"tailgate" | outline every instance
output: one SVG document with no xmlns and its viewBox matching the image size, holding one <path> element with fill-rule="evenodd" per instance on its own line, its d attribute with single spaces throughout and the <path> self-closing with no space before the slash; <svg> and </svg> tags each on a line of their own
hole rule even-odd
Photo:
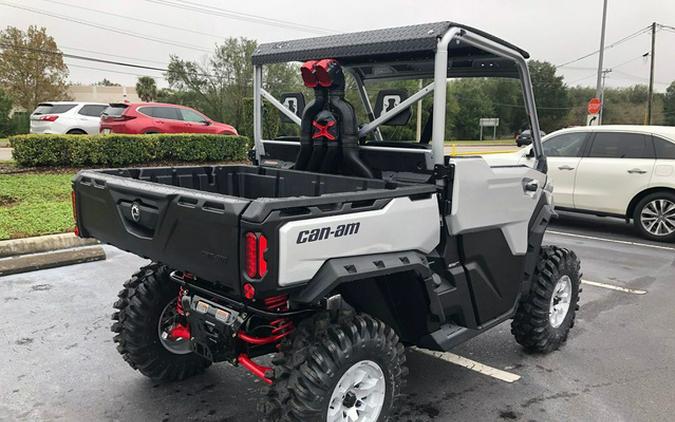
<svg viewBox="0 0 675 422">
<path fill-rule="evenodd" d="M 75 193 L 77 222 L 81 236 L 91 237 L 146 258 L 165 264 L 173 269 L 189 272 L 230 289 L 236 294 L 239 290 L 239 218 L 250 201 L 230 196 L 138 180 L 92 171 L 82 171 L 74 178 L 73 187 Z"/>
</svg>

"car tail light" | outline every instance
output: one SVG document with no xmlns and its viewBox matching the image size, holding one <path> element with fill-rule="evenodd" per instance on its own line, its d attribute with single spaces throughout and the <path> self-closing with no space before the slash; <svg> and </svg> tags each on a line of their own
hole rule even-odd
<svg viewBox="0 0 675 422">
<path fill-rule="evenodd" d="M 247 232 L 245 236 L 245 271 L 247 276 L 252 279 L 261 279 L 268 273 L 268 265 L 265 256 L 268 246 L 268 240 L 262 233 Z"/>
<path fill-rule="evenodd" d="M 58 116 L 56 115 L 43 115 L 45 116 L 41 116 L 40 119 L 42 121 L 47 121 L 52 122 L 58 119 Z"/>
</svg>

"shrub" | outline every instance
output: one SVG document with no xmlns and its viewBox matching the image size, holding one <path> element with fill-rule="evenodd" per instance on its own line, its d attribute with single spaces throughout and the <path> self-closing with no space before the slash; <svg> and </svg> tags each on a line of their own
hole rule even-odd
<svg viewBox="0 0 675 422">
<path fill-rule="evenodd" d="M 273 139 L 278 135 L 280 124 L 280 113 L 274 106 L 263 100 L 263 139 Z M 252 139 L 253 137 L 253 108 L 253 98 L 248 97 L 243 99 L 243 110 L 242 114 L 243 120 L 238 130 L 242 135 L 247 136 Z"/>
<path fill-rule="evenodd" d="M 10 143 L 14 150 L 14 160 L 22 167 L 52 166 L 79 167 L 90 165 L 100 165 L 119 166 L 160 161 L 183 161 L 187 162 L 245 160 L 250 147 L 248 138 L 239 136 L 196 134 L 100 135 L 71 135 L 31 134 L 9 137 Z"/>
</svg>

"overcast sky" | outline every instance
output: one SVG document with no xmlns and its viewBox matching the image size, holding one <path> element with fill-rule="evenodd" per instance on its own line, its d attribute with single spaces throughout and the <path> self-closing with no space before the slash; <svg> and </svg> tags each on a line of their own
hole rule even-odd
<svg viewBox="0 0 675 422">
<path fill-rule="evenodd" d="M 0 0 L 0 27 L 13 26 L 25 29 L 31 24 L 45 26 L 64 52 L 159 67 L 166 66 L 170 53 L 183 58 L 201 60 L 221 39 L 232 36 L 252 38 L 263 42 L 317 36 L 324 26 L 326 31 L 347 32 L 444 20 L 456 21 L 479 28 L 503 38 L 530 52 L 532 58 L 562 64 L 598 49 L 603 0 L 442 0 L 434 1 L 388 0 L 295 1 L 253 0 L 248 1 L 184 0 Z M 609 0 L 607 23 L 607 46 L 655 22 L 675 27 L 675 0 Z M 644 33 L 606 51 L 604 68 L 614 68 L 607 81 L 607 86 L 625 86 L 649 81 L 649 61 L 640 57 L 650 49 L 650 34 Z M 89 83 L 105 78 L 127 85 L 134 85 L 138 74 L 154 75 L 161 87 L 165 85 L 160 73 L 67 58 L 72 82 Z M 657 31 L 655 89 L 662 92 L 675 77 L 675 31 Z M 569 85 L 594 86 L 598 55 L 593 56 L 559 69 Z M 312 28 L 270 24 L 256 18 L 244 20 L 213 10 L 209 14 L 173 7 L 169 3 L 194 4 L 294 23 Z M 124 17 L 131 17 L 164 24 L 172 28 L 131 20 Z M 119 32 L 129 32 L 161 42 L 126 35 Z M 81 22 L 106 27 L 117 32 L 85 25 Z M 17 5 L 34 11 L 11 8 L 7 4 Z M 68 21 L 48 14 L 57 15 L 80 22 Z"/>
</svg>

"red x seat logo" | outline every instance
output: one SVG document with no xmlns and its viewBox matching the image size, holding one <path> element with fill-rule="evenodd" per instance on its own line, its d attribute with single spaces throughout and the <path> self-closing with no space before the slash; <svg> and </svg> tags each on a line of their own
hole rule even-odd
<svg viewBox="0 0 675 422">
<path fill-rule="evenodd" d="M 312 139 L 316 139 L 321 137 L 325 137 L 327 139 L 333 141 L 337 138 L 332 134 L 329 131 L 331 127 L 335 126 L 336 122 L 335 120 L 329 120 L 324 126 L 316 121 L 312 122 L 313 126 L 318 130 L 313 134 Z"/>
</svg>

